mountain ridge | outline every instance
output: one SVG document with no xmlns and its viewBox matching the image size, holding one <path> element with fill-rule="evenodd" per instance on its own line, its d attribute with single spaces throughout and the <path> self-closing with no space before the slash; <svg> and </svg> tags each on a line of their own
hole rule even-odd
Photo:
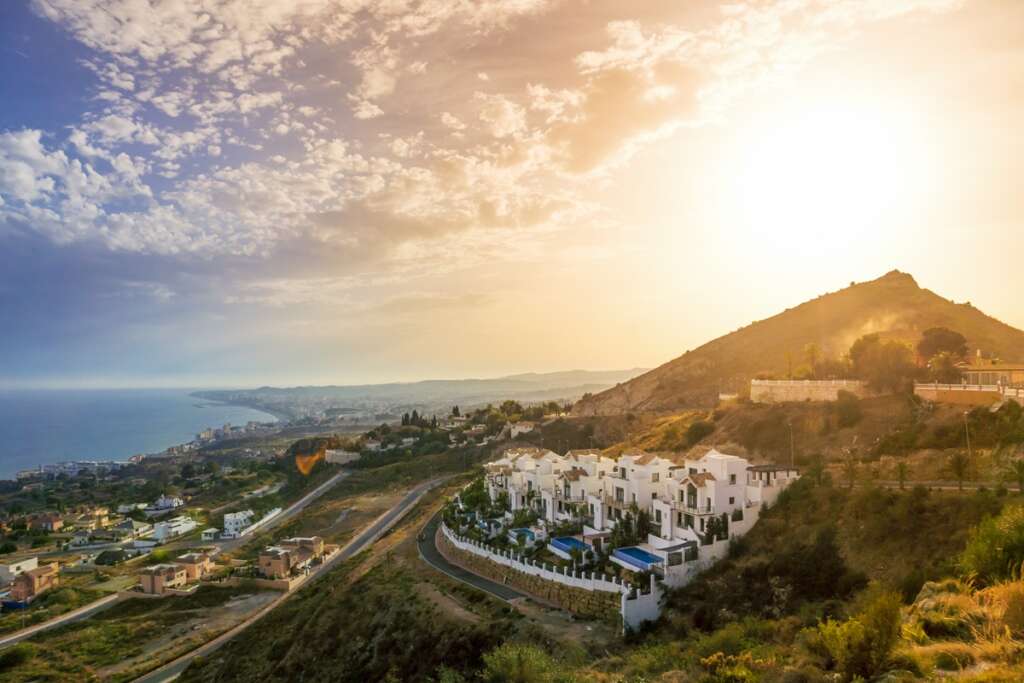
<svg viewBox="0 0 1024 683">
<path fill-rule="evenodd" d="M 872 333 L 913 343 L 930 327 L 950 327 L 967 336 L 969 349 L 997 353 L 1006 361 L 1024 361 L 1024 332 L 983 313 L 969 302 L 958 304 L 920 286 L 911 275 L 895 270 L 879 278 L 822 295 L 713 340 L 635 378 L 597 394 L 582 399 L 574 407 L 574 414 L 586 416 L 617 414 L 628 412 L 667 412 L 688 408 L 705 408 L 714 405 L 720 392 L 735 392 L 760 373 L 783 374 L 799 359 L 806 344 L 817 344 L 826 358 L 838 358 L 862 335 Z"/>
</svg>

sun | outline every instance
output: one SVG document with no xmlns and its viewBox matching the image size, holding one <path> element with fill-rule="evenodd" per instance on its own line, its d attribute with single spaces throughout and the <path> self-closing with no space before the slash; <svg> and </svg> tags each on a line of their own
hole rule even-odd
<svg viewBox="0 0 1024 683">
<path fill-rule="evenodd" d="M 920 187 L 928 172 L 918 130 L 910 116 L 881 107 L 857 107 L 848 104 L 803 107 L 774 116 L 740 132 L 735 138 L 736 148 L 730 161 L 724 199 L 731 219 L 742 235 L 769 251 L 813 255 L 840 248 L 867 234 L 883 235 L 886 226 L 910 214 L 920 197 Z"/>
</svg>

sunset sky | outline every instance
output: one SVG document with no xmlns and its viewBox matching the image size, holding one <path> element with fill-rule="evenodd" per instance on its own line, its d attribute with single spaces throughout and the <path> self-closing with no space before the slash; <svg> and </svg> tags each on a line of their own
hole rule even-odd
<svg viewBox="0 0 1024 683">
<path fill-rule="evenodd" d="M 1011 0 L 788 0 L 735 3 L 598 0 L 5 0 L 0 15 L 0 386 L 236 386 L 353 383 L 657 365 L 710 339 L 823 293 L 899 268 L 938 293 L 1024 328 L 1024 191 L 1024 3 Z"/>
</svg>

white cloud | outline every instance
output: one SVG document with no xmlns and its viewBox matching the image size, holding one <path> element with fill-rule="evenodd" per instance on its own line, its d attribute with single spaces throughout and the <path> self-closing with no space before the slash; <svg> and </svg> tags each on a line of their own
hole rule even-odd
<svg viewBox="0 0 1024 683">
<path fill-rule="evenodd" d="M 479 119 L 488 125 L 492 134 L 498 138 L 514 136 L 524 131 L 526 127 L 526 114 L 524 108 L 503 95 L 493 95 L 480 92 L 475 92 L 474 99 L 480 104 Z"/>
</svg>

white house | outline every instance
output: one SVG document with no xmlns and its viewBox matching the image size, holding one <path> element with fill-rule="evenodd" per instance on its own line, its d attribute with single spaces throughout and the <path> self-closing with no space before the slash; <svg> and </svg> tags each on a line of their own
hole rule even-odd
<svg viewBox="0 0 1024 683">
<path fill-rule="evenodd" d="M 544 527 L 571 520 L 583 522 L 582 547 L 599 548 L 614 526 L 628 514 L 644 511 L 650 518 L 649 537 L 634 548 L 616 549 L 611 559 L 631 571 L 655 571 L 670 585 L 682 585 L 703 566 L 695 561 L 701 555 L 705 565 L 725 553 L 729 537 L 742 535 L 755 523 L 762 503 L 773 503 L 783 488 L 799 477 L 795 469 L 772 465 L 752 466 L 744 458 L 711 450 L 696 460 L 669 453 L 651 453 L 637 450 L 627 451 L 613 459 L 595 450 L 570 451 L 564 456 L 542 448 L 517 448 L 506 451 L 501 459 L 485 465 L 487 491 L 493 500 L 506 495 L 511 513 L 526 507 L 536 511 Z"/>
<path fill-rule="evenodd" d="M 216 540 L 219 534 L 219 529 L 213 527 L 205 529 L 201 532 L 201 539 L 204 541 L 211 541 Z"/>
<path fill-rule="evenodd" d="M 532 422 L 524 421 L 511 423 L 510 428 L 510 438 L 515 439 L 517 436 L 534 431 L 536 425 Z"/>
<path fill-rule="evenodd" d="M 161 543 L 189 532 L 197 527 L 196 522 L 187 516 L 178 516 L 162 522 L 157 523 L 154 527 L 153 538 L 157 541 Z"/>
<path fill-rule="evenodd" d="M 154 503 L 152 507 L 158 510 L 165 510 L 177 508 L 182 506 L 185 502 L 179 497 L 161 495 Z"/>
<path fill-rule="evenodd" d="M 38 557 L 31 557 L 15 562 L 11 562 L 4 564 L 0 564 L 0 585 L 4 585 L 13 581 L 15 577 L 28 571 L 34 570 L 38 568 Z"/>
<path fill-rule="evenodd" d="M 252 523 L 254 517 L 254 513 L 251 509 L 238 512 L 224 514 L 222 536 L 226 538 L 236 538 L 242 534 Z"/>
</svg>

